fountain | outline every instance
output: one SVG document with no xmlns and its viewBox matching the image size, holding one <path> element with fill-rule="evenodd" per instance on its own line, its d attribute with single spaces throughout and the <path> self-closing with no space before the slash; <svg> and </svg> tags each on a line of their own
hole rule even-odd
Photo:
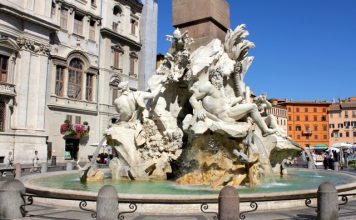
<svg viewBox="0 0 356 220">
<path fill-rule="evenodd" d="M 289 199 L 291 195 L 298 196 L 314 194 L 320 183 L 326 180 L 333 182 L 339 190 L 346 190 L 355 187 L 354 178 L 345 174 L 339 175 L 320 171 L 316 179 L 311 172 L 291 170 L 288 175 L 285 168 L 286 158 L 293 158 L 302 150 L 287 137 L 284 130 L 279 127 L 274 116 L 265 110 L 272 107 L 265 95 L 256 96 L 252 98 L 250 88 L 245 85 L 244 78 L 253 60 L 248 54 L 249 49 L 254 47 L 253 43 L 245 39 L 249 34 L 244 25 L 240 25 L 233 30 L 229 30 L 223 43 L 216 39 L 192 52 L 186 48 L 193 41 L 186 32 L 182 34 L 177 28 L 171 36 L 166 36 L 171 42 L 171 46 L 156 74 L 148 81 L 149 91 L 129 91 L 127 82 L 122 82 L 118 85 L 122 95 L 115 100 L 115 106 L 120 116 L 118 122 L 108 129 L 98 147 L 97 153 L 104 141 L 112 147 L 115 158 L 110 161 L 109 170 L 98 170 L 94 155 L 92 161 L 80 168 L 81 178 L 79 183 L 77 171 L 62 173 L 51 173 L 23 179 L 28 191 L 39 194 L 45 194 L 66 195 L 71 198 L 75 195 L 87 198 L 96 196 L 95 192 L 104 184 L 112 184 L 117 187 L 120 197 L 128 200 L 138 198 L 142 200 L 187 200 L 186 194 L 190 199 L 203 198 L 207 201 L 216 201 L 218 190 L 227 185 L 237 187 L 243 198 L 253 199 L 281 196 Z"/>
<path fill-rule="evenodd" d="M 121 82 L 118 87 L 121 93 L 120 97 L 115 100 L 115 106 L 120 116 L 118 123 L 112 126 L 105 134 L 107 144 L 113 148 L 116 156 L 110 163 L 113 179 L 146 180 L 158 180 L 175 179 L 178 184 L 185 185 L 202 185 L 217 189 L 227 185 L 237 186 L 244 185 L 252 186 L 259 185 L 261 180 L 273 177 L 272 166 L 279 165 L 285 157 L 294 157 L 301 149 L 292 142 L 278 125 L 273 115 L 265 113 L 267 109 L 272 107 L 264 95 L 251 98 L 251 91 L 245 84 L 243 79 L 253 60 L 248 54 L 249 49 L 254 47 L 253 43 L 245 39 L 249 34 L 244 25 L 240 25 L 234 30 L 229 30 L 223 43 L 216 39 L 192 52 L 186 48 L 194 40 L 189 38 L 187 32 L 181 33 L 179 29 L 175 30 L 172 36 L 166 36 L 171 42 L 171 46 L 156 74 L 148 82 L 150 92 L 138 91 L 129 91 L 127 82 Z M 100 180 L 104 176 L 99 172 L 90 170 L 96 166 L 87 166 L 89 172 L 83 172 L 82 181 Z"/>
</svg>

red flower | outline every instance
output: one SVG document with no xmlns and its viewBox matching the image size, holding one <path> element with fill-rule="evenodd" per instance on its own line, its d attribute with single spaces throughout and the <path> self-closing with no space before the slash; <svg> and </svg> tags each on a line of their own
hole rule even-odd
<svg viewBox="0 0 356 220">
<path fill-rule="evenodd" d="M 61 125 L 60 128 L 60 132 L 62 135 L 66 133 L 69 129 L 69 127 L 70 125 L 66 123 L 65 123 Z"/>
</svg>

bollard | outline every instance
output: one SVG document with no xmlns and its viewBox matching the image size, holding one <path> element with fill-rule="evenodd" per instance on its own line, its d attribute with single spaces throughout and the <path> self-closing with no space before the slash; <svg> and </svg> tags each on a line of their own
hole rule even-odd
<svg viewBox="0 0 356 220">
<path fill-rule="evenodd" d="M 218 201 L 218 210 L 219 220 L 239 220 L 240 218 L 239 208 L 240 202 L 239 195 L 234 187 L 230 186 L 226 186 L 220 191 Z"/>
<path fill-rule="evenodd" d="M 17 179 L 21 177 L 22 175 L 22 171 L 21 164 L 20 163 L 16 163 L 15 166 L 15 178 Z"/>
<path fill-rule="evenodd" d="M 334 162 L 334 169 L 335 171 L 339 171 L 339 162 Z"/>
<path fill-rule="evenodd" d="M 66 167 L 66 171 L 72 171 L 73 170 L 73 166 L 72 162 L 67 162 Z"/>
<path fill-rule="evenodd" d="M 25 188 L 22 182 L 18 180 L 11 180 L 13 181 L 8 181 L 0 182 L 0 219 L 22 219 L 24 216 L 22 212 L 21 211 L 21 206 L 24 205 L 24 201 L 20 195 L 25 194 Z"/>
<path fill-rule="evenodd" d="M 97 220 L 117 220 L 118 216 L 119 205 L 118 202 L 118 193 L 114 187 L 110 185 L 104 185 L 99 191 L 98 193 L 96 210 L 97 212 Z"/>
<path fill-rule="evenodd" d="M 41 173 L 46 173 L 47 171 L 47 163 L 42 163 L 41 166 Z"/>
<path fill-rule="evenodd" d="M 329 182 L 323 182 L 319 187 L 317 193 L 317 220 L 338 220 L 339 218 L 338 194 L 338 193 L 334 185 Z"/>
</svg>

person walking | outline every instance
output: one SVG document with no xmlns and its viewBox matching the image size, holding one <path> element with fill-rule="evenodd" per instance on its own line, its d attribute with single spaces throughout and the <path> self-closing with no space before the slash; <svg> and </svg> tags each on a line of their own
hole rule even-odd
<svg viewBox="0 0 356 220">
<path fill-rule="evenodd" d="M 5 158 L 5 162 L 4 160 L 5 165 L 5 169 L 8 169 L 13 167 L 13 156 L 11 151 L 9 151 L 7 156 Z M 6 172 L 3 172 L 2 175 L 3 177 L 6 176 Z"/>
<path fill-rule="evenodd" d="M 38 152 L 39 151 L 35 150 L 35 154 L 32 160 L 32 166 L 30 170 L 30 173 L 34 172 L 38 172 L 40 171 L 39 168 L 39 161 Z"/>
</svg>

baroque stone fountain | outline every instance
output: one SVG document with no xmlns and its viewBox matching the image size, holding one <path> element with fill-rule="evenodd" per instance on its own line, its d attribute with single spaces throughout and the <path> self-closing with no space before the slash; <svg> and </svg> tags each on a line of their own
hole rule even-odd
<svg viewBox="0 0 356 220">
<path fill-rule="evenodd" d="M 253 186 L 260 184 L 263 179 L 273 176 L 272 167 L 278 167 L 285 158 L 296 156 L 302 150 L 286 136 L 285 131 L 278 126 L 275 117 L 265 111 L 272 107 L 264 95 L 252 96 L 249 87 L 244 83 L 244 78 L 254 58 L 248 55 L 249 50 L 255 46 L 252 42 L 245 39 L 249 34 L 245 25 L 240 25 L 233 30 L 229 30 L 223 43 L 216 39 L 192 52 L 187 49 L 194 39 L 189 38 L 187 32 L 182 33 L 177 28 L 171 36 L 167 36 L 171 46 L 156 74 L 148 82 L 149 91 L 130 91 L 127 82 L 121 82 L 118 87 L 121 94 L 115 101 L 115 107 L 120 116 L 118 123 L 108 129 L 103 140 L 97 149 L 96 155 L 104 140 L 113 148 L 114 159 L 110 161 L 110 167 L 113 179 L 146 180 L 153 179 L 157 180 L 174 179 L 178 184 L 187 185 L 204 185 L 216 189 L 220 188 L 226 185 L 238 186 L 242 185 Z M 93 160 L 81 169 L 81 178 L 83 182 L 104 179 L 104 174 L 97 167 L 94 154 Z"/>
</svg>

